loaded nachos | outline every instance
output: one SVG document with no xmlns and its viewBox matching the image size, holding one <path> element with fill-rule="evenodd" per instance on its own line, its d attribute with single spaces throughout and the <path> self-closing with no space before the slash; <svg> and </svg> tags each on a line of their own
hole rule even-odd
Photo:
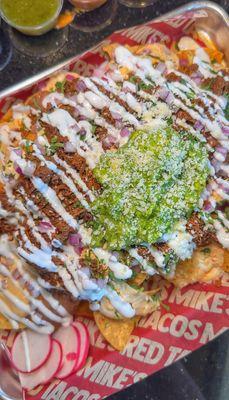
<svg viewBox="0 0 229 400">
<path fill-rule="evenodd" d="M 20 329 L 27 327 L 39 333 L 50 334 L 59 326 L 69 326 L 73 316 L 92 314 L 104 337 L 118 350 L 122 350 L 139 318 L 153 312 L 161 303 L 158 289 L 150 290 L 150 282 L 159 274 L 179 287 L 193 283 L 219 280 L 223 272 L 228 270 L 229 225 L 228 218 L 228 170 L 227 159 L 229 124 L 228 96 L 229 92 L 228 73 L 222 53 L 207 38 L 199 37 L 183 37 L 169 48 L 161 43 L 132 47 L 115 44 L 103 48 L 110 60 L 97 69 L 92 77 L 84 77 L 72 72 L 61 72 L 49 80 L 44 88 L 33 95 L 24 103 L 15 104 L 3 118 L 0 125 L 1 163 L 0 314 L 0 329 Z"/>
</svg>

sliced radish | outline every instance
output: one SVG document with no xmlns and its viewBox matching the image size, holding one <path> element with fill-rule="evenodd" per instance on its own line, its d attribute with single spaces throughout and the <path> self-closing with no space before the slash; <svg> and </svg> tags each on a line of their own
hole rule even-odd
<svg viewBox="0 0 229 400">
<path fill-rule="evenodd" d="M 62 360 L 62 349 L 60 344 L 54 338 L 52 341 L 52 350 L 50 355 L 48 359 L 44 365 L 35 371 L 30 373 L 23 373 L 19 372 L 19 376 L 22 388 L 29 391 L 35 388 L 41 384 L 45 384 L 49 382 L 53 379 L 59 368 L 61 364 Z M 36 349 L 39 350 L 39 348 Z"/>
<path fill-rule="evenodd" d="M 78 361 L 80 345 L 79 334 L 77 330 L 71 325 L 67 327 L 60 327 L 53 335 L 54 339 L 55 339 L 59 342 L 61 346 L 63 351 L 63 355 L 62 366 L 55 376 L 56 378 L 61 379 L 65 378 L 72 374 Z"/>
<path fill-rule="evenodd" d="M 41 367 L 47 360 L 51 352 L 52 345 L 51 336 L 38 333 L 30 330 L 24 330 L 16 336 L 11 352 L 12 363 L 16 369 L 20 372 L 27 373 L 32 372 Z"/>
<path fill-rule="evenodd" d="M 85 363 L 88 355 L 90 342 L 89 332 L 87 327 L 81 322 L 80 321 L 77 321 L 73 322 L 73 324 L 74 328 L 75 327 L 79 334 L 80 340 L 80 348 L 78 360 L 77 364 L 76 364 L 74 372 L 75 372 L 81 369 Z"/>
</svg>

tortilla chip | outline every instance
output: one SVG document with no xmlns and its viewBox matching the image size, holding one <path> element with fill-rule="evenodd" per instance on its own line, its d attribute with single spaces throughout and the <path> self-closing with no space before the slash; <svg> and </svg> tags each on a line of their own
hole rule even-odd
<svg viewBox="0 0 229 400">
<path fill-rule="evenodd" d="M 52 76 L 51 77 L 47 82 L 46 87 L 45 85 L 44 90 L 53 91 L 51 90 L 55 89 L 57 81 L 58 82 L 62 82 L 65 80 L 66 76 L 66 75 L 70 75 L 75 78 L 79 77 L 78 73 L 66 71 L 62 71 Z"/>
<path fill-rule="evenodd" d="M 17 298 L 22 301 L 26 304 L 28 304 L 28 301 L 23 294 L 23 292 L 8 278 L 6 278 L 1 275 L 0 276 L 0 280 L 4 280 L 5 283 L 6 281 L 7 289 L 7 290 Z M 21 317 L 25 317 L 26 313 L 25 312 L 20 310 L 16 307 L 14 306 L 12 302 L 5 297 L 4 294 L 0 293 L 0 300 L 4 300 L 4 302 L 10 309 L 10 310 L 16 314 Z M 4 329 L 8 330 L 13 329 L 11 324 L 1 313 L 1 309 L 0 312 L 0 330 L 4 330 Z M 20 329 L 21 328 L 25 327 L 24 326 L 23 324 L 19 324 Z"/>
<path fill-rule="evenodd" d="M 179 287 L 183 287 L 189 284 L 197 282 L 207 282 L 219 279 L 223 272 L 224 258 L 224 252 L 223 248 L 216 244 L 211 244 L 211 245 L 200 248 L 193 252 L 193 256 L 190 260 L 186 260 L 181 262 L 177 265 L 175 275 L 172 279 L 167 278 L 173 282 L 175 286 Z"/>
<path fill-rule="evenodd" d="M 138 320 L 135 318 L 123 320 L 113 320 L 108 318 L 103 315 L 98 311 L 94 313 L 94 317 L 96 324 L 99 329 L 101 333 L 110 345 L 119 351 L 123 351 L 129 340 L 131 334 Z"/>
<path fill-rule="evenodd" d="M 78 317 L 79 316 L 89 318 L 93 318 L 93 313 L 89 307 L 89 302 L 87 301 L 80 301 L 80 302 L 76 310 L 74 315 Z"/>
<path fill-rule="evenodd" d="M 149 44 L 137 46 L 134 46 L 134 54 L 139 55 L 144 55 L 142 56 L 148 55 L 152 57 L 154 62 L 155 61 L 163 61 L 161 62 L 168 61 L 172 61 L 176 66 L 179 64 L 177 55 L 168 48 L 165 44 L 159 43 L 152 43 L 154 44 Z M 131 48 L 130 49 L 132 52 Z"/>
<path fill-rule="evenodd" d="M 229 273 L 229 250 L 224 250 L 224 262 L 222 268 L 224 271 Z"/>
<path fill-rule="evenodd" d="M 144 281 L 146 280 L 147 276 L 147 274 L 143 272 L 140 272 L 136 274 L 134 278 L 132 278 L 127 282 L 131 285 L 141 286 Z"/>
<path fill-rule="evenodd" d="M 11 119 L 13 115 L 13 112 L 11 107 L 3 116 L 0 120 L 0 123 L 7 122 L 9 122 Z"/>
<path fill-rule="evenodd" d="M 0 316 L 0 330 L 10 330 L 14 329 L 8 319 L 6 319 L 1 313 Z M 23 324 L 19 323 L 19 325 L 18 329 L 23 329 L 25 326 Z"/>
<path fill-rule="evenodd" d="M 117 43 L 113 43 L 108 45 L 103 46 L 103 51 L 109 56 L 110 60 L 114 59 L 114 53 L 115 49 L 120 45 Z"/>
</svg>

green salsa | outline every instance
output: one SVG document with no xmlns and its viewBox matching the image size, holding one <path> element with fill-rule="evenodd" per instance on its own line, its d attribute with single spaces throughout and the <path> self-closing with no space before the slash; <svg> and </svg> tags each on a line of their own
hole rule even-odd
<svg viewBox="0 0 229 400">
<path fill-rule="evenodd" d="M 0 0 L 0 4 L 2 12 L 9 21 L 18 26 L 28 27 L 32 27 L 41 25 L 48 21 L 54 17 L 60 5 L 60 0 Z"/>
<path fill-rule="evenodd" d="M 202 192 L 205 187 L 209 172 L 207 151 L 205 147 L 198 139 L 189 136 L 182 140 L 179 133 L 169 127 L 153 131 L 137 131 L 132 134 L 127 144 L 116 151 L 107 153 L 101 157 L 100 161 L 94 170 L 95 175 L 103 187 L 103 191 L 93 203 L 92 209 L 95 219 L 93 230 L 93 246 L 104 246 L 117 250 L 141 243 L 154 243 L 160 239 L 163 234 L 169 233 L 180 219 L 188 217 L 198 204 Z"/>
</svg>

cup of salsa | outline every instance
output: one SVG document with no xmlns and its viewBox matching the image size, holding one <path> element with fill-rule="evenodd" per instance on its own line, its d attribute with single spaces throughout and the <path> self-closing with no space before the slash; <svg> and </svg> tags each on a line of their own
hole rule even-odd
<svg viewBox="0 0 229 400">
<path fill-rule="evenodd" d="M 75 7 L 81 9 L 81 10 L 90 11 L 99 7 L 104 4 L 107 0 L 69 0 Z"/>
<path fill-rule="evenodd" d="M 50 30 L 54 27 L 63 5 L 63 0 L 0 0 L 0 10 L 2 18 L 10 25 L 19 31 L 25 34 L 34 36 L 43 34 Z"/>
</svg>

